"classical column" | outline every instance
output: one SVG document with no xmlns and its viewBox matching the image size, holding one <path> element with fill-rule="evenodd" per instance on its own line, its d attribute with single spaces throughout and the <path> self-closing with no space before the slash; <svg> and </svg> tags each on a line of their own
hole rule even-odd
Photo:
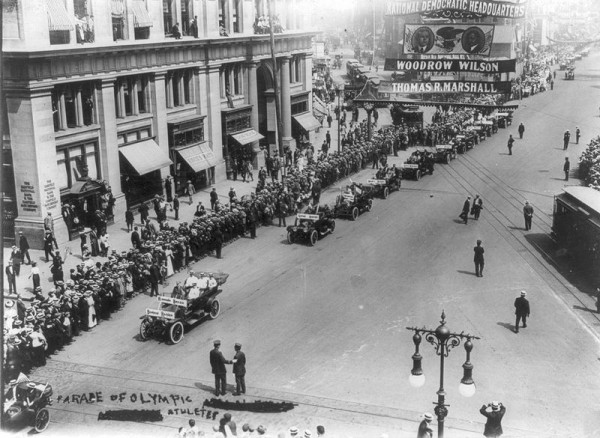
<svg viewBox="0 0 600 438">
<path fill-rule="evenodd" d="M 58 94 L 59 92 L 59 109 L 58 107 L 59 115 L 59 121 L 60 129 L 63 130 L 67 128 L 66 107 L 65 100 L 65 96 L 64 89 L 59 89 Z"/>
<path fill-rule="evenodd" d="M 186 104 L 184 83 L 185 77 L 184 72 L 180 71 L 178 73 L 177 71 L 177 76 L 178 80 L 177 83 L 179 90 L 179 96 L 180 96 L 179 100 L 179 104 L 182 106 Z"/>
<path fill-rule="evenodd" d="M 139 115 L 139 111 L 138 92 L 138 87 L 137 85 L 138 81 L 134 79 L 131 83 L 131 97 L 132 115 Z"/>
<path fill-rule="evenodd" d="M 223 144 L 221 118 L 221 103 L 219 75 L 220 65 L 209 65 L 206 69 L 206 81 L 207 121 L 205 128 L 218 164 L 215 167 L 214 181 L 218 181 L 226 178 L 226 168 L 224 159 L 227 157 L 227 151 L 223 152 Z"/>
<path fill-rule="evenodd" d="M 125 118 L 127 114 L 125 98 L 125 83 L 122 79 L 119 83 L 118 101 L 119 103 L 119 113 L 118 117 Z"/>
<path fill-rule="evenodd" d="M 247 91 L 247 103 L 252 105 L 251 124 L 254 129 L 258 131 L 259 127 L 258 104 L 257 79 L 257 69 L 258 63 L 253 61 L 246 63 L 247 79 L 246 87 Z"/>
<path fill-rule="evenodd" d="M 173 75 L 170 73 L 162 74 L 163 78 L 162 82 L 166 85 L 165 95 L 166 108 L 171 108 L 174 106 L 174 102 L 172 85 Z"/>
<path fill-rule="evenodd" d="M 117 131 L 117 116 L 115 106 L 115 78 L 101 80 L 100 89 L 97 94 L 96 111 L 96 119 L 100 127 L 99 148 L 101 175 L 101 179 L 108 181 L 112 192 L 116 200 L 114 210 L 115 217 L 123 217 L 126 207 L 126 202 L 124 194 L 122 192 L 120 172 L 120 160 L 118 148 Z"/>
<path fill-rule="evenodd" d="M 290 58 L 289 56 L 285 56 L 281 58 L 280 75 L 281 110 L 282 123 L 283 127 L 283 146 L 287 146 L 290 147 L 292 142 L 292 132 L 291 107 L 290 84 L 290 63 L 289 65 Z"/>
<path fill-rule="evenodd" d="M 155 140 L 163 151 L 169 156 L 168 133 L 167 118 L 165 88 L 165 73 L 156 73 L 154 77 L 154 88 L 150 104 L 151 111 L 153 115 L 153 131 L 155 134 Z M 160 170 L 163 180 L 168 175 L 170 171 L 169 167 L 165 167 Z"/>
<path fill-rule="evenodd" d="M 42 249 L 44 236 L 44 218 L 50 213 L 53 218 L 55 236 L 59 244 L 68 242 L 67 228 L 61 215 L 60 190 L 58 179 L 57 158 L 52 110 L 51 87 L 37 90 L 21 89 L 16 90 L 5 89 L 9 128 L 11 133 L 11 148 L 15 182 L 18 216 L 15 220 L 15 232 L 23 231 L 33 249 Z"/>
<path fill-rule="evenodd" d="M 81 87 L 77 87 L 75 98 L 76 114 L 76 126 L 80 127 L 83 126 L 83 115 L 82 98 Z"/>
</svg>

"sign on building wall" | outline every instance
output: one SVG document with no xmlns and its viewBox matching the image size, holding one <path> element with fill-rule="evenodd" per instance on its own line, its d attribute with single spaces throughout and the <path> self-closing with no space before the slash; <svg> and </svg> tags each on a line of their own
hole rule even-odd
<svg viewBox="0 0 600 438">
<path fill-rule="evenodd" d="M 476 0 L 394 0 L 386 2 L 385 15 L 392 16 L 401 16 L 415 14 L 420 14 L 432 18 L 480 18 L 489 16 L 499 18 L 524 18 L 526 11 L 526 2 L 519 3 L 507 1 L 496 1 L 490 0 L 486 1 Z"/>
<path fill-rule="evenodd" d="M 447 59 L 427 60 L 397 59 L 389 58 L 385 60 L 385 71 L 402 71 L 425 72 L 429 71 L 442 72 L 464 72 L 487 73 L 491 74 L 500 73 L 515 72 L 516 64 L 516 60 L 498 60 L 494 61 L 482 60 L 465 60 Z"/>
<path fill-rule="evenodd" d="M 404 35 L 403 53 L 409 55 L 421 54 L 434 55 L 470 55 L 489 56 L 493 39 L 494 25 L 479 25 L 475 26 L 467 25 L 435 25 L 405 24 Z"/>
<path fill-rule="evenodd" d="M 497 82 L 465 81 L 437 81 L 435 82 L 395 82 L 383 88 L 381 86 L 378 90 L 380 94 L 432 94 L 455 93 L 468 93 L 499 94 L 511 92 L 511 81 Z"/>
</svg>

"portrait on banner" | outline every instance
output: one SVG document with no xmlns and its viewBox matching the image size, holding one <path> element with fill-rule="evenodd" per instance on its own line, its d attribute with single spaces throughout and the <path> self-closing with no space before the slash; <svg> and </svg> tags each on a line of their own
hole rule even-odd
<svg viewBox="0 0 600 438">
<path fill-rule="evenodd" d="M 437 55 L 469 55 L 490 56 L 491 48 L 493 40 L 494 29 L 494 25 L 433 25 L 405 24 L 404 37 L 403 54 L 408 55 L 418 54 Z"/>
</svg>

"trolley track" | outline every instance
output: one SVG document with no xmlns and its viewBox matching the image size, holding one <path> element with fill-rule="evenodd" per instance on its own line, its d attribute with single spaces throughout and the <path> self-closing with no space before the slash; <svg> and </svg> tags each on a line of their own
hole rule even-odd
<svg viewBox="0 0 600 438">
<path fill-rule="evenodd" d="M 497 207 L 496 202 L 486 195 L 486 202 L 495 208 L 487 209 L 484 218 L 498 233 L 505 241 L 519 253 L 523 250 L 537 261 L 534 266 L 526 257 L 521 256 L 552 290 L 556 291 L 556 286 L 560 287 L 565 294 L 586 308 L 590 307 L 580 296 L 576 288 L 568 283 L 561 274 L 554 270 L 561 265 L 554 257 L 534 242 L 527 241 L 510 232 L 506 228 L 507 224 L 516 225 L 507 214 Z M 451 165 L 439 166 L 449 176 L 448 182 L 454 181 L 453 186 L 458 190 L 462 189 L 468 193 L 481 192 Z M 508 196 L 502 194 L 498 187 L 502 187 L 501 180 L 495 181 L 493 185 L 475 172 L 472 168 L 461 163 L 463 168 L 468 170 L 484 184 L 486 185 L 488 190 L 499 196 L 520 212 L 522 204 L 515 205 L 517 198 L 506 191 Z M 576 316 L 594 338 L 600 342 L 600 335 L 591 323 L 576 312 L 562 295 L 556 294 L 562 301 L 572 314 Z M 589 314 L 594 323 L 600 324 L 600 315 L 593 313 Z M 542 221 L 546 226 L 551 227 L 547 221 Z M 554 280 L 549 283 L 547 275 Z M 487 219 L 490 215 L 494 221 Z M 485 177 L 485 172 L 481 172 Z M 493 181 L 492 177 L 488 178 Z"/>
</svg>

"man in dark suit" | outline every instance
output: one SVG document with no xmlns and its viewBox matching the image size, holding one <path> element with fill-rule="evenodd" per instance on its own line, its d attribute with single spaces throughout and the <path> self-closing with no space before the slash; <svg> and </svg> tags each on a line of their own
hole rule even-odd
<svg viewBox="0 0 600 438">
<path fill-rule="evenodd" d="M 241 344 L 236 343 L 234 347 L 236 352 L 233 359 L 233 372 L 235 376 L 236 384 L 236 391 L 233 395 L 245 394 L 246 390 L 245 380 L 246 368 L 245 369 L 246 361 L 245 353 L 241 351 Z"/>
<path fill-rule="evenodd" d="M 138 227 L 136 226 L 133 231 L 131 235 L 131 241 L 134 248 L 138 248 L 140 246 L 141 242 L 140 235 L 138 229 Z"/>
<path fill-rule="evenodd" d="M 180 202 L 178 196 L 179 195 L 174 195 L 173 204 L 173 209 L 175 213 L 175 220 L 179 220 L 179 214 Z"/>
<path fill-rule="evenodd" d="M 488 438 L 497 438 L 501 436 L 503 432 L 501 424 L 502 419 L 506 411 L 505 406 L 501 403 L 494 401 L 487 405 L 483 405 L 480 410 L 480 413 L 486 417 L 487 419 L 484 430 L 484 436 Z"/>
<path fill-rule="evenodd" d="M 127 209 L 125 213 L 125 217 L 126 221 L 127 229 L 128 232 L 132 230 L 133 228 L 134 220 L 134 216 L 133 212 L 129 209 Z"/>
<path fill-rule="evenodd" d="M 9 260 L 8 264 L 5 269 L 5 272 L 6 276 L 9 286 L 9 294 L 17 293 L 16 292 L 16 278 L 13 266 L 12 265 L 12 261 Z"/>
<path fill-rule="evenodd" d="M 471 208 L 470 203 L 471 198 L 472 197 L 468 196 L 463 205 L 462 211 L 459 217 L 463 219 L 465 225 L 468 223 L 468 216 Z"/>
<path fill-rule="evenodd" d="M 519 331 L 519 323 L 521 319 L 523 323 L 523 328 L 527 328 L 526 319 L 530 314 L 530 309 L 529 302 L 526 298 L 526 291 L 523 290 L 520 297 L 516 298 L 514 303 L 516 319 L 515 328 L 515 332 L 518 333 Z"/>
<path fill-rule="evenodd" d="M 215 377 L 215 395 L 226 395 L 226 370 L 225 365 L 234 363 L 225 359 L 222 353 L 219 349 L 221 344 L 221 340 L 215 340 L 213 344 L 214 344 L 214 349 L 210 351 L 210 362 L 213 373 Z"/>
<path fill-rule="evenodd" d="M 215 249 L 216 254 L 216 258 L 221 259 L 221 255 L 223 240 L 223 234 L 219 227 L 216 227 L 214 232 L 213 234 Z"/>
<path fill-rule="evenodd" d="M 19 277 L 20 271 L 20 267 L 22 260 L 22 256 L 21 251 L 16 247 L 18 246 L 13 245 L 12 250 L 10 255 L 10 259 L 12 262 L 13 267 L 15 275 Z"/>
<path fill-rule="evenodd" d="M 483 276 L 482 272 L 484 267 L 484 249 L 481 245 L 482 241 L 481 240 L 477 240 L 477 245 L 474 249 L 474 259 L 476 274 L 477 277 L 481 277 Z"/>
<path fill-rule="evenodd" d="M 27 264 L 30 265 L 31 263 L 31 259 L 29 253 L 30 246 L 29 245 L 27 238 L 24 236 L 22 231 L 19 231 L 19 246 L 23 260 L 24 261 L 26 256 L 27 258 Z"/>
<path fill-rule="evenodd" d="M 159 293 L 158 288 L 159 283 L 162 279 L 159 267 L 155 261 L 150 268 L 150 277 L 149 279 L 151 287 L 150 296 L 158 296 Z"/>
</svg>

